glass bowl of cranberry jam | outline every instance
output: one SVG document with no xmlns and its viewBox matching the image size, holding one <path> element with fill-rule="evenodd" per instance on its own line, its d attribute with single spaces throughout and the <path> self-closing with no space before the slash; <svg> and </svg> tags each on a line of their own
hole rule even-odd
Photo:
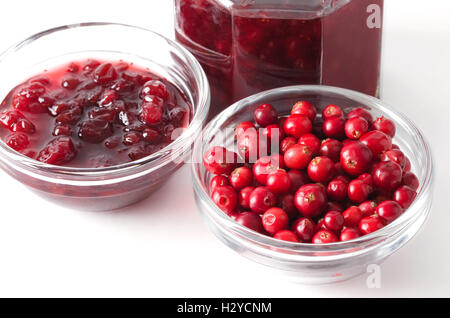
<svg viewBox="0 0 450 318">
<path fill-rule="evenodd" d="M 202 216 L 215 235 L 228 246 L 243 256 L 274 269 L 273 274 L 283 274 L 295 282 L 310 284 L 339 282 L 376 269 L 373 265 L 380 264 L 418 233 L 430 212 L 432 201 L 433 162 L 430 147 L 420 130 L 409 119 L 378 99 L 358 92 L 330 86 L 303 85 L 280 88 L 262 92 L 239 101 L 215 117 L 203 130 L 203 139 L 194 143 L 192 172 L 196 202 Z"/>
<path fill-rule="evenodd" d="M 0 105 L 0 162 L 3 170 L 41 195 L 57 203 L 73 208 L 95 210 L 111 210 L 131 204 L 145 198 L 181 166 L 189 154 L 192 143 L 199 135 L 209 110 L 209 86 L 204 72 L 193 56 L 177 44 L 153 32 L 135 27 L 116 24 L 91 23 L 56 28 L 35 35 L 11 48 L 0 56 L 0 94 L 3 99 Z"/>
</svg>

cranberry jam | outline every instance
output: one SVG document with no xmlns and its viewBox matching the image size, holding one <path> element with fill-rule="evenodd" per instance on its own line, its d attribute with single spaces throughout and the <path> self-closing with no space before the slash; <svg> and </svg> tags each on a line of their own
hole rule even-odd
<svg viewBox="0 0 450 318">
<path fill-rule="evenodd" d="M 327 1 L 311 0 L 176 0 L 176 38 L 198 58 L 209 78 L 213 100 L 213 113 L 217 113 L 233 102 L 263 90 L 292 85 L 305 84 L 321 84 L 348 88 L 374 96 L 378 95 L 381 49 L 383 0 L 331 0 Z"/>
<path fill-rule="evenodd" d="M 91 168 L 107 167 L 137 160 L 164 148 L 180 135 L 180 130 L 188 125 L 190 116 L 190 106 L 181 92 L 171 83 L 148 70 L 123 61 L 111 62 L 90 59 L 83 61 L 72 62 L 57 68 L 46 71 L 29 79 L 12 90 L 3 101 L 0 108 L 0 138 L 12 148 L 31 158 L 49 164 L 74 167 Z"/>
</svg>

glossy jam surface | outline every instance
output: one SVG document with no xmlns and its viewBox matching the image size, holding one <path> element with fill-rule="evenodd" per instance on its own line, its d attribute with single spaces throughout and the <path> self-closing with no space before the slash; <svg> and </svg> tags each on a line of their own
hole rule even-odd
<svg viewBox="0 0 450 318">
<path fill-rule="evenodd" d="M 210 81 L 213 98 L 213 112 L 217 113 L 230 104 L 242 98 L 267 89 L 298 84 L 324 84 L 352 89 L 374 96 L 378 95 L 382 32 L 380 23 L 383 7 L 383 0 L 353 0 L 347 4 L 343 1 L 334 1 L 345 5 L 337 7 L 326 12 L 320 12 L 319 8 L 303 8 L 313 1 L 281 1 L 276 5 L 268 5 L 262 1 L 243 4 L 236 0 L 233 5 L 225 6 L 225 1 L 211 0 L 175 0 L 177 18 L 176 33 L 177 39 L 193 52 L 202 64 Z"/>
<path fill-rule="evenodd" d="M 90 168 L 108 167 L 137 160 L 162 149 L 173 141 L 189 123 L 190 115 L 190 106 L 181 92 L 171 83 L 148 70 L 123 61 L 110 62 L 97 60 L 87 60 L 68 63 L 60 67 L 46 71 L 29 79 L 12 90 L 0 104 L 0 138 L 9 146 L 27 156 L 45 163 L 64 166 Z"/>
</svg>

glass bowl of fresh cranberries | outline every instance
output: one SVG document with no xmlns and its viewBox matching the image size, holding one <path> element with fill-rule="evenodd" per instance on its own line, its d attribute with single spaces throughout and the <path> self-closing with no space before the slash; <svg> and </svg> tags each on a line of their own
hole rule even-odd
<svg viewBox="0 0 450 318">
<path fill-rule="evenodd" d="M 315 284 L 341 281 L 366 272 L 369 265 L 379 264 L 403 245 L 418 232 L 430 211 L 432 198 L 432 158 L 429 145 L 420 130 L 407 118 L 376 98 L 350 90 L 326 86 L 303 86 L 299 85 L 266 91 L 246 98 L 234 104 L 214 118 L 204 130 L 202 138 L 194 144 L 192 171 L 196 201 L 202 215 L 214 233 L 227 245 L 248 258 L 286 273 L 299 282 Z"/>
<path fill-rule="evenodd" d="M 199 136 L 209 110 L 210 98 L 208 81 L 200 65 L 192 55 L 179 45 L 153 32 L 132 26 L 104 23 L 87 23 L 60 27 L 39 33 L 19 43 L 0 55 L 0 167 L 10 175 L 47 199 L 72 208 L 94 210 L 110 210 L 125 206 L 145 198 L 180 167 L 189 155 L 194 140 Z"/>
</svg>

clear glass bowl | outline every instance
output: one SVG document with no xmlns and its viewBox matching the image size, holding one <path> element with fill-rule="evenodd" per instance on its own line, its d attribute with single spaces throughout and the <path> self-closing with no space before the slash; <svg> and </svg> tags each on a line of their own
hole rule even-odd
<svg viewBox="0 0 450 318">
<path fill-rule="evenodd" d="M 26 79 L 44 70 L 70 61 L 90 58 L 106 60 L 122 60 L 132 62 L 141 67 L 146 68 L 170 81 L 183 93 L 192 106 L 190 124 L 180 137 L 160 151 L 136 161 L 106 168 L 76 168 L 56 166 L 42 163 L 21 155 L 10 148 L 1 140 L 0 145 L 0 167 L 14 178 L 26 185 L 40 195 L 55 202 L 72 208 L 92 210 L 110 210 L 129 205 L 145 198 L 180 167 L 189 156 L 193 142 L 200 134 L 205 122 L 210 106 L 210 93 L 207 79 L 200 65 L 190 53 L 179 45 L 162 36 L 148 30 L 127 25 L 104 23 L 87 23 L 59 27 L 36 34 L 12 47 L 0 55 L 0 98 L 4 98 L 13 87 Z"/>
<path fill-rule="evenodd" d="M 202 139 L 195 142 L 193 154 L 192 174 L 196 201 L 200 212 L 215 235 L 227 245 L 245 257 L 278 270 L 288 275 L 295 281 L 310 284 L 330 283 L 345 280 L 366 272 L 368 265 L 380 263 L 402 246 L 418 232 L 429 214 L 432 202 L 432 185 L 433 165 L 430 147 L 420 130 L 406 117 L 385 104 L 381 100 L 353 91 L 334 87 L 314 85 L 310 86 L 295 86 L 280 88 L 263 92 L 238 101 L 216 117 L 204 128 Z M 361 106 L 367 109 L 375 116 L 383 115 L 395 121 L 398 129 L 394 141 L 411 160 L 412 170 L 418 177 L 420 181 L 417 198 L 408 210 L 396 220 L 380 230 L 352 241 L 318 245 L 280 241 L 253 231 L 237 223 L 217 208 L 208 194 L 208 190 L 211 174 L 207 172 L 202 163 L 202 154 L 213 145 L 225 145 L 232 149 L 234 135 L 222 133 L 228 128 L 233 127 L 243 121 L 253 120 L 253 111 L 261 103 L 271 103 L 281 115 L 289 114 L 291 106 L 298 100 L 309 100 L 321 110 L 330 103 L 341 105 L 346 110 Z M 225 141 L 215 136 L 225 136 Z"/>
</svg>

